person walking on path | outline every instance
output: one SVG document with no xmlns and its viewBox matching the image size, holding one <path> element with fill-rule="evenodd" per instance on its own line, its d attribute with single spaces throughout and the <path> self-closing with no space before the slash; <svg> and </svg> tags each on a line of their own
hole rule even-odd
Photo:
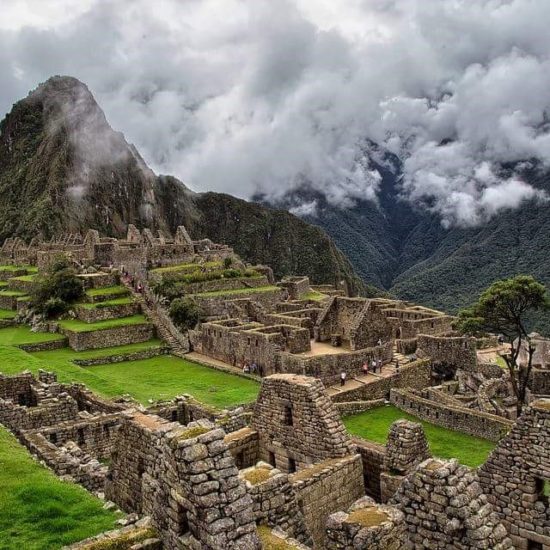
<svg viewBox="0 0 550 550">
<path fill-rule="evenodd" d="M 362 370 L 364 375 L 368 375 L 369 371 L 368 361 L 365 361 L 362 367 Z"/>
<path fill-rule="evenodd" d="M 375 359 L 373 359 L 372 362 L 371 366 L 372 366 L 373 373 L 376 373 L 376 370 L 377 364 Z"/>
<path fill-rule="evenodd" d="M 347 374 L 345 371 L 342 371 L 340 377 L 341 386 L 344 386 L 346 382 Z"/>
<path fill-rule="evenodd" d="M 382 374 L 382 370 L 383 364 L 382 359 L 378 359 L 378 365 L 377 363 L 378 369 L 379 374 Z"/>
</svg>

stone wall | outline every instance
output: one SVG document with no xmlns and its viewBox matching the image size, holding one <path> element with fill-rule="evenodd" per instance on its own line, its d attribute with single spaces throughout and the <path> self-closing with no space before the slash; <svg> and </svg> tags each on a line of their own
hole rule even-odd
<svg viewBox="0 0 550 550">
<path fill-rule="evenodd" d="M 85 351 L 85 350 L 119 346 L 135 343 L 144 342 L 154 337 L 154 330 L 152 325 L 148 323 L 122 326 L 109 329 L 99 330 L 94 330 L 87 332 L 79 332 L 67 330 L 62 331 L 67 337 L 71 348 L 76 351 Z"/>
<path fill-rule="evenodd" d="M 477 365 L 477 347 L 475 338 L 465 337 L 449 337 L 439 336 L 419 335 L 417 355 L 420 357 L 429 357 L 433 364 L 442 364 L 454 367 L 470 372 L 475 372 Z"/>
<path fill-rule="evenodd" d="M 485 463 L 479 469 L 479 478 L 481 485 L 491 504 L 508 530 L 518 550 L 526 550 L 537 547 L 535 543 L 539 544 L 538 548 L 550 548 L 550 514 L 547 495 L 544 490 L 550 478 L 550 399 L 537 400 L 525 409 L 508 435 L 501 441 Z"/>
<path fill-rule="evenodd" d="M 367 495 L 372 497 L 379 501 L 381 500 L 381 496 L 380 475 L 382 471 L 385 458 L 386 447 L 358 437 L 354 437 L 352 441 L 354 447 L 354 451 L 358 453 L 361 457 L 362 463 L 364 483 Z"/>
<path fill-rule="evenodd" d="M 93 323 L 108 320 L 131 316 L 139 313 L 139 305 L 131 303 L 133 304 L 124 304 L 90 308 L 83 306 L 76 306 L 76 314 L 79 320 L 88 323 Z"/>
<path fill-rule="evenodd" d="M 106 496 L 127 510 L 149 515 L 165 547 L 198 550 L 241 549 L 260 550 L 260 543 L 256 533 L 252 500 L 238 474 L 233 458 L 223 440 L 225 435 L 222 429 L 216 429 L 206 420 L 183 427 L 154 416 L 137 413 L 122 423 L 110 470 L 110 478 L 106 485 Z"/>
<path fill-rule="evenodd" d="M 410 414 L 437 425 L 493 441 L 498 441 L 513 427 L 513 422 L 502 417 L 458 406 L 454 407 L 424 398 L 412 391 L 391 389 L 390 400 L 393 405 Z"/>
<path fill-rule="evenodd" d="M 341 402 L 357 400 L 371 400 L 389 398 L 391 388 L 408 388 L 421 389 L 430 386 L 432 382 L 430 365 L 426 360 L 421 360 L 406 364 L 401 366 L 400 372 L 368 383 L 356 389 L 345 392 L 332 396 L 333 401 L 337 402 Z"/>
<path fill-rule="evenodd" d="M 357 414 L 385 405 L 385 399 L 375 399 L 377 400 L 363 401 L 358 401 L 342 402 L 334 403 L 337 409 L 342 417 L 344 416 Z"/>
<path fill-rule="evenodd" d="M 242 469 L 251 467 L 257 463 L 259 458 L 259 433 L 249 427 L 245 427 L 241 429 L 226 435 L 224 439 L 226 445 L 229 451 L 232 455 L 235 461 L 237 468 Z"/>
<path fill-rule="evenodd" d="M 303 298 L 310 290 L 310 281 L 308 277 L 287 277 L 278 284 L 286 289 L 291 300 L 299 300 Z"/>
<path fill-rule="evenodd" d="M 330 516 L 327 523 L 326 550 L 355 550 L 359 549 L 378 550 L 400 550 L 407 548 L 408 538 L 406 526 L 403 513 L 396 508 L 377 504 L 370 497 L 363 497 L 354 503 L 348 512 L 339 512 Z"/>
<path fill-rule="evenodd" d="M 482 492 L 474 472 L 464 466 L 460 466 L 456 460 L 447 461 L 428 459 L 406 477 L 391 502 L 404 513 L 409 538 L 413 548 L 447 549 L 466 550 L 474 549 L 511 550 L 513 546 L 502 523 Z"/>
<path fill-rule="evenodd" d="M 357 351 L 347 353 L 323 355 L 308 357 L 299 356 L 286 353 L 281 353 L 278 365 L 279 372 L 296 373 L 318 378 L 327 386 L 333 385 L 339 383 L 341 371 L 345 370 L 349 379 L 355 376 L 363 376 L 362 366 L 366 361 L 371 362 L 373 358 L 382 359 L 385 364 L 392 359 L 392 345 L 388 342 L 381 347 L 367 348 Z"/>
<path fill-rule="evenodd" d="M 87 359 L 73 359 L 72 362 L 81 367 L 90 367 L 107 364 L 111 364 L 129 361 L 134 361 L 147 359 L 161 355 L 169 355 L 171 351 L 169 347 L 165 346 L 159 346 L 136 352 L 125 353 Z"/>
<path fill-rule="evenodd" d="M 350 438 L 320 380 L 296 375 L 281 374 L 271 376 L 263 379 L 261 390 L 253 412 L 251 427 L 259 433 L 260 451 L 260 459 L 271 464 L 281 470 L 287 472 L 297 469 L 302 469 L 321 460 L 345 456 L 351 452 Z"/>
<path fill-rule="evenodd" d="M 364 495 L 363 472 L 361 458 L 357 455 L 351 455 L 343 458 L 326 460 L 290 476 L 290 480 L 301 508 L 307 528 L 313 539 L 315 547 L 320 549 L 325 548 L 325 540 L 327 519 L 333 513 L 347 508 L 356 500 Z"/>
<path fill-rule="evenodd" d="M 271 528 L 277 527 L 293 538 L 304 544 L 311 545 L 312 540 L 307 530 L 303 514 L 298 504 L 295 492 L 289 480 L 288 474 L 283 473 L 268 464 L 261 462 L 255 466 L 239 471 L 239 477 L 245 481 L 248 494 L 252 497 L 255 521 L 257 525 L 266 525 Z"/>
</svg>

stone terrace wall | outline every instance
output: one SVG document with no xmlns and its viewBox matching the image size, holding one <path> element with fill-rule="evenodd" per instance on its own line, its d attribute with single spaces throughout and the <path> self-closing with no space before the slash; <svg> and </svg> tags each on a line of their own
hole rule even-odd
<svg viewBox="0 0 550 550">
<path fill-rule="evenodd" d="M 7 376 L 0 374 L 0 398 L 6 400 L 11 400 L 15 403 L 22 404 L 31 404 L 33 400 L 33 397 L 31 389 L 35 379 L 33 375 L 29 372 L 24 372 L 13 376 Z"/>
<path fill-rule="evenodd" d="M 479 470 L 480 483 L 490 502 L 508 530 L 518 550 L 526 550 L 531 547 L 528 542 L 539 543 L 541 548 L 550 548 L 550 511 L 548 505 L 548 497 L 544 494 L 545 484 L 550 478 L 550 399 L 537 400 L 524 410 L 511 431 L 499 444 Z"/>
<path fill-rule="evenodd" d="M 89 308 L 82 306 L 77 306 L 76 311 L 77 317 L 84 322 L 91 323 L 107 320 L 115 319 L 123 317 L 131 316 L 139 312 L 141 308 L 136 304 L 121 304 L 119 305 L 114 305 L 110 306 Z"/>
<path fill-rule="evenodd" d="M 154 337 L 154 330 L 152 325 L 148 323 L 141 324 L 122 326 L 110 329 L 81 332 L 63 331 L 68 338 L 70 347 L 76 351 L 85 351 L 85 350 L 119 346 L 135 343 L 144 342 Z"/>
<path fill-rule="evenodd" d="M 418 340 L 418 348 L 417 353 L 419 357 L 430 357 L 432 364 L 443 364 L 455 367 L 470 372 L 475 372 L 477 364 L 477 347 L 475 338 L 463 337 L 449 337 L 439 336 L 419 335 Z"/>
<path fill-rule="evenodd" d="M 402 410 L 419 418 L 437 425 L 493 441 L 498 441 L 513 427 L 513 422 L 502 417 L 466 408 L 453 407 L 426 399 L 410 391 L 404 390 L 392 389 L 390 396 L 391 403 Z"/>
<path fill-rule="evenodd" d="M 332 397 L 333 401 L 338 402 L 344 402 L 356 400 L 372 400 L 386 398 L 388 397 L 392 388 L 408 388 L 421 389 L 430 386 L 432 382 L 431 375 L 431 366 L 426 360 L 421 360 L 401 366 L 400 372 L 384 378 L 370 382 L 356 389 L 336 395 Z"/>
<path fill-rule="evenodd" d="M 333 513 L 347 508 L 355 501 L 364 495 L 363 470 L 361 459 L 358 455 L 353 455 L 342 458 L 324 461 L 290 476 L 290 480 L 303 513 L 307 528 L 313 539 L 316 548 L 325 548 L 325 530 L 328 517 Z"/>
</svg>

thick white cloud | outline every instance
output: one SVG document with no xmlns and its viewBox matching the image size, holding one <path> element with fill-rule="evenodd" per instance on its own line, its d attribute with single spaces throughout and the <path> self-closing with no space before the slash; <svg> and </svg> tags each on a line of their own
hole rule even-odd
<svg viewBox="0 0 550 550">
<path fill-rule="evenodd" d="M 375 199 L 381 178 L 370 163 L 369 139 L 399 155 L 404 163 L 403 196 L 440 214 L 445 224 L 473 224 L 540 194 L 516 178 L 498 179 L 498 164 L 533 158 L 547 164 L 550 157 L 550 32 L 550 3 L 546 0 L 282 0 L 158 0 L 86 0 L 75 11 L 66 0 L 0 0 L 9 6 L 0 26 L 0 112 L 7 112 L 13 102 L 53 74 L 72 74 L 89 85 L 115 128 L 123 131 L 155 170 L 176 175 L 196 190 L 212 189 L 247 197 L 258 191 L 278 197 L 306 178 L 332 201 L 347 207 L 357 198 Z M 312 204 L 297 212 L 316 210 Z"/>
</svg>

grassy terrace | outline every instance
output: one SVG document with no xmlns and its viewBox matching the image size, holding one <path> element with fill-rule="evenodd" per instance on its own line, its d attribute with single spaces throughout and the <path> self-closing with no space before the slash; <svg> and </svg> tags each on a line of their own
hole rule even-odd
<svg viewBox="0 0 550 550">
<path fill-rule="evenodd" d="M 87 290 L 85 294 L 91 297 L 98 296 L 115 296 L 128 295 L 129 293 L 128 289 L 121 285 L 116 285 L 116 286 L 96 288 Z"/>
<path fill-rule="evenodd" d="M 36 279 L 37 275 L 35 274 L 31 274 L 29 275 L 25 275 L 11 278 L 14 280 L 17 281 L 29 282 L 33 282 Z"/>
<path fill-rule="evenodd" d="M 328 297 L 327 295 L 317 291 L 313 290 L 311 290 L 311 291 L 305 294 L 303 298 L 307 300 L 320 301 Z"/>
<path fill-rule="evenodd" d="M 237 295 L 244 295 L 267 292 L 271 292 L 276 291 L 281 289 L 276 286 L 266 286 L 264 287 L 250 288 L 230 290 L 224 290 L 208 292 L 194 294 L 193 296 L 202 297 L 232 296 Z"/>
<path fill-rule="evenodd" d="M 198 270 L 202 268 L 211 269 L 223 267 L 223 263 L 219 261 L 212 261 L 200 264 L 196 263 L 191 263 L 168 266 L 151 270 L 152 273 L 168 273 L 181 271 L 182 272 L 188 272 Z"/>
<path fill-rule="evenodd" d="M 4 296 L 13 297 L 22 297 L 27 296 L 25 292 L 18 291 L 4 290 L 0 290 L 0 295 Z"/>
<path fill-rule="evenodd" d="M 77 304 L 86 309 L 95 309 L 121 305 L 129 305 L 133 303 L 132 298 L 128 297 L 124 297 L 120 298 L 109 300 L 103 302 L 85 303 Z"/>
<path fill-rule="evenodd" d="M 17 312 L 12 310 L 6 310 L 0 309 L 0 320 L 13 319 L 17 314 Z"/>
<path fill-rule="evenodd" d="M 116 514 L 102 509 L 103 503 L 79 486 L 59 480 L 55 475 L 32 459 L 31 455 L 4 428 L 0 428 L 0 550 L 54 550 L 115 527 Z"/>
<path fill-rule="evenodd" d="M 251 380 L 205 367 L 189 361 L 171 356 L 163 355 L 149 359 L 83 368 L 72 363 L 73 359 L 86 359 L 139 351 L 161 345 L 160 340 L 151 340 L 144 343 L 79 352 L 66 348 L 29 354 L 15 347 L 18 344 L 38 342 L 61 338 L 59 334 L 32 333 L 27 327 L 18 326 L 0 329 L 0 371 L 6 374 L 15 374 L 27 369 L 36 374 L 40 368 L 57 372 L 59 380 L 63 382 L 78 382 L 86 384 L 90 389 L 106 397 L 118 397 L 127 393 L 146 405 L 149 400 L 170 399 L 185 392 L 194 395 L 197 399 L 213 406 L 222 407 L 253 401 L 256 397 L 259 390 L 259 384 Z"/>
<path fill-rule="evenodd" d="M 385 406 L 344 418 L 344 423 L 351 434 L 385 445 L 391 424 L 396 420 L 404 418 L 422 424 L 424 428 L 433 455 L 444 459 L 457 458 L 463 464 L 472 467 L 477 467 L 484 462 L 495 446 L 493 442 L 437 426 L 419 419 L 392 406 Z"/>
<path fill-rule="evenodd" d="M 26 272 L 33 273 L 37 273 L 38 271 L 37 267 L 31 266 L 26 266 L 6 265 L 0 265 L 0 271 L 5 272 L 14 272 L 19 271 L 24 269 L 28 271 Z"/>
<path fill-rule="evenodd" d="M 134 315 L 131 316 L 114 319 L 92 323 L 87 323 L 76 319 L 64 320 L 60 321 L 59 324 L 61 328 L 74 332 L 89 332 L 114 328 L 131 325 L 136 325 L 147 324 L 150 322 L 142 315 Z"/>
</svg>

